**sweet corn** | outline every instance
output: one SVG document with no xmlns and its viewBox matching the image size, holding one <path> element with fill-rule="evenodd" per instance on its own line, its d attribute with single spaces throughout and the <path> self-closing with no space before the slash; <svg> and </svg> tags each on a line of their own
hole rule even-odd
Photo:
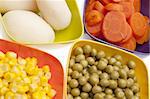
<svg viewBox="0 0 150 99">
<path fill-rule="evenodd" d="M 54 97 L 56 93 L 55 89 L 54 91 L 49 83 L 48 85 L 48 81 L 51 77 L 51 75 L 50 70 L 48 65 L 46 65 L 41 68 L 38 67 L 37 62 L 38 62 L 36 58 L 32 57 L 31 58 L 29 57 L 25 59 L 24 59 L 20 57 L 17 58 L 17 54 L 13 52 L 7 52 L 5 55 L 4 53 L 0 51 L 0 99 L 52 99 L 53 95 Z"/>
</svg>

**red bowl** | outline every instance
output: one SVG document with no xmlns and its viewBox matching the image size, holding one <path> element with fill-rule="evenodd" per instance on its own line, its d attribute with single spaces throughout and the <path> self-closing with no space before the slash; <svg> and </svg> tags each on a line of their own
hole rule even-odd
<svg viewBox="0 0 150 99">
<path fill-rule="evenodd" d="M 38 59 L 38 66 L 41 67 L 44 65 L 49 65 L 51 71 L 52 77 L 49 81 L 49 84 L 51 84 L 52 88 L 56 90 L 56 97 L 55 95 L 54 99 L 63 99 L 64 87 L 64 72 L 61 64 L 58 59 L 57 59 L 53 56 L 49 54 L 39 50 L 29 47 L 19 44 L 0 39 L 0 51 L 4 52 L 5 53 L 9 51 L 13 51 L 13 52 L 17 53 L 17 55 L 24 58 L 29 57 L 34 57 Z"/>
</svg>

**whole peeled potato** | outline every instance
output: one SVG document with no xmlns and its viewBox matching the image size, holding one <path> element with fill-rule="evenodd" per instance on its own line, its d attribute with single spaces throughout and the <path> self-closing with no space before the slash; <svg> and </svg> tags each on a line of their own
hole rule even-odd
<svg viewBox="0 0 150 99">
<path fill-rule="evenodd" d="M 0 0 L 0 12 L 3 13 L 4 13 L 11 10 L 24 10 L 37 11 L 37 7 L 36 2 L 35 0 Z"/>
<path fill-rule="evenodd" d="M 68 6 L 65 0 L 35 0 L 37 1 L 37 5 L 42 15 L 47 22 L 56 30 L 61 30 L 69 26 L 69 25 L 71 21 L 71 16 L 72 16 L 69 8 L 68 7 Z"/>
<path fill-rule="evenodd" d="M 41 17 L 34 13 L 30 11 L 22 10 L 13 10 L 11 11 L 10 11 L 3 15 L 3 21 L 5 25 L 7 31 L 10 37 L 14 38 L 17 41 L 23 43 L 30 43 L 35 44 L 44 43 L 53 42 L 55 38 L 55 34 L 53 30 L 48 23 L 45 22 Z"/>
</svg>

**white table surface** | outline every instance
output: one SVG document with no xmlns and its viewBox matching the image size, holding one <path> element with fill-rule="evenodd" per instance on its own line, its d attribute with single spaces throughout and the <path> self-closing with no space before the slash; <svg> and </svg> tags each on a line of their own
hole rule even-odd
<svg viewBox="0 0 150 99">
<path fill-rule="evenodd" d="M 58 59 L 60 59 L 58 60 L 62 63 L 64 70 L 65 71 L 66 71 L 66 67 L 68 54 L 71 46 L 72 46 L 73 43 L 68 43 L 70 44 L 58 44 L 42 45 L 28 45 L 33 47 L 39 49 L 48 53 L 49 53 L 54 56 Z M 148 55 L 142 56 L 144 55 L 137 54 L 144 62 L 146 64 L 148 71 L 149 73 L 150 71 L 150 55 Z M 0 23 L 0 38 L 8 40 L 10 40 L 4 32 L 3 28 Z M 84 1 L 85 0 L 77 0 L 77 4 L 78 4 L 81 15 L 83 13 Z M 84 39 L 91 39 L 88 35 L 84 34 L 85 35 L 81 38 Z M 150 78 L 150 73 L 149 76 Z"/>
</svg>

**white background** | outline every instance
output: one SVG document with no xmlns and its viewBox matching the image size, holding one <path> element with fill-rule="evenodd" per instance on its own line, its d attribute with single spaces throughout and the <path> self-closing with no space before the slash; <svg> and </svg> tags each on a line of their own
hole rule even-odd
<svg viewBox="0 0 150 99">
<path fill-rule="evenodd" d="M 34 47 L 49 53 L 54 56 L 58 59 L 59 59 L 63 66 L 65 72 L 66 70 L 67 59 L 70 48 L 71 47 L 73 43 L 68 43 L 70 44 L 56 44 L 52 45 L 54 44 L 46 45 L 28 45 Z M 136 55 L 140 56 L 145 63 L 147 67 L 148 71 L 149 73 L 150 71 L 150 55 L 145 55 L 145 56 L 138 54 Z M 83 14 L 84 0 L 77 0 L 77 4 L 78 4 L 81 15 Z M 9 40 L 9 39 L 5 34 L 3 31 L 3 29 L 1 25 L 0 26 L 0 38 Z M 88 35 L 84 34 L 85 35 L 81 38 L 84 39 L 91 39 Z M 150 78 L 150 75 L 149 76 Z"/>
</svg>

